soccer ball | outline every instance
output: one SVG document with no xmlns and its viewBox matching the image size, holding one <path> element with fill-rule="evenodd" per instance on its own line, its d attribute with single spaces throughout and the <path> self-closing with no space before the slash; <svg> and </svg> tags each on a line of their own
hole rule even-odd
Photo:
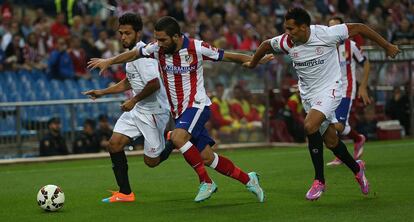
<svg viewBox="0 0 414 222">
<path fill-rule="evenodd" d="M 63 207 L 65 199 L 65 196 L 61 188 L 55 185 L 46 185 L 40 189 L 37 195 L 37 202 L 39 206 L 43 209 L 47 211 L 56 211 Z"/>
</svg>

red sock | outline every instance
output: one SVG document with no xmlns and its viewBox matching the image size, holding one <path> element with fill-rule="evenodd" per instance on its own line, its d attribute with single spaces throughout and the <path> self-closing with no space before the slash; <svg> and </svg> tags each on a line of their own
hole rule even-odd
<svg viewBox="0 0 414 222">
<path fill-rule="evenodd" d="M 350 132 L 349 132 L 348 136 L 353 139 L 354 142 L 358 142 L 360 140 L 359 133 L 351 128 Z"/>
<path fill-rule="evenodd" d="M 239 168 L 233 164 L 233 162 L 225 157 L 221 156 L 220 156 L 215 153 L 215 160 L 218 158 L 218 160 L 216 166 L 213 165 L 215 165 L 215 161 L 214 160 L 212 166 L 217 172 L 218 172 L 222 174 L 233 178 L 239 181 L 244 184 L 248 183 L 250 179 L 248 175 L 243 171 Z"/>
<path fill-rule="evenodd" d="M 200 184 L 201 182 L 212 183 L 212 181 L 208 175 L 208 174 L 205 168 L 204 163 L 197 149 L 192 143 L 188 141 L 184 146 L 179 149 L 182 153 L 185 159 L 190 166 L 195 170 L 199 177 Z"/>
</svg>

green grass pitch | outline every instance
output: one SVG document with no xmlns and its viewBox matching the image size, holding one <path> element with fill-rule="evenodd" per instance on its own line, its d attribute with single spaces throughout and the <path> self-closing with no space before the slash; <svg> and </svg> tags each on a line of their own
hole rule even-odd
<svg viewBox="0 0 414 222">
<path fill-rule="evenodd" d="M 116 183 L 112 173 L 110 159 L 106 159 L 0 166 L 0 221 L 181 221 L 207 221 L 211 222 L 226 221 L 332 221 L 414 221 L 414 140 L 409 140 L 384 142 L 372 142 L 366 144 L 363 158 L 366 162 L 368 179 L 371 185 L 371 192 L 366 198 L 362 195 L 352 173 L 343 166 L 331 168 L 325 167 L 327 190 L 317 202 L 305 201 L 305 194 L 312 182 L 313 170 L 308 152 L 306 147 L 220 151 L 220 153 L 230 158 L 239 166 L 247 171 L 257 171 L 261 176 L 261 184 L 266 193 L 266 202 L 262 204 L 238 182 L 209 170 L 211 176 L 219 186 L 218 192 L 210 199 L 201 203 L 193 203 L 198 187 L 197 177 L 192 169 L 188 167 L 181 155 L 173 155 L 159 167 L 151 169 L 144 165 L 142 156 L 129 157 L 129 170 L 130 182 L 137 199 L 135 203 L 122 203 L 110 204 L 102 203 L 101 199 L 111 194 L 105 190 L 116 189 Z M 59 212 L 49 213 L 42 210 L 36 204 L 36 194 L 40 187 L 47 184 L 55 184 L 61 186 L 66 196 L 65 206 Z M 325 149 L 325 162 L 331 160 L 332 156 L 331 152 Z"/>
</svg>

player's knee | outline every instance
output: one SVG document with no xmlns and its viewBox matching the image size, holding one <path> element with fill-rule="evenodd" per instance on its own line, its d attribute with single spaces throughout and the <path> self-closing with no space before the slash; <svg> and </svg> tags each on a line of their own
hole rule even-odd
<svg viewBox="0 0 414 222">
<path fill-rule="evenodd" d="M 175 129 L 171 135 L 171 139 L 173 143 L 176 148 L 181 148 L 191 137 L 189 133 L 183 129 Z"/>
<path fill-rule="evenodd" d="M 333 148 L 337 147 L 338 143 L 338 139 L 335 135 L 335 137 L 331 138 L 333 137 L 329 138 L 325 138 L 325 142 L 324 140 L 325 146 L 329 149 L 335 149 Z"/>
<path fill-rule="evenodd" d="M 144 158 L 144 162 L 148 167 L 153 168 L 159 165 L 160 161 L 159 162 L 159 158 L 154 158 L 146 157 L 146 155 Z"/>
<path fill-rule="evenodd" d="M 309 121 L 305 121 L 304 125 L 304 129 L 307 135 L 309 135 L 315 133 L 318 129 L 319 128 L 310 122 Z"/>
<path fill-rule="evenodd" d="M 124 147 L 124 143 L 123 145 L 120 141 L 112 140 L 112 138 L 109 142 L 109 147 L 108 145 L 109 152 L 113 153 L 122 151 Z"/>
<path fill-rule="evenodd" d="M 213 163 L 214 159 L 214 155 L 210 156 L 202 157 L 203 159 L 204 165 L 209 166 Z"/>
</svg>

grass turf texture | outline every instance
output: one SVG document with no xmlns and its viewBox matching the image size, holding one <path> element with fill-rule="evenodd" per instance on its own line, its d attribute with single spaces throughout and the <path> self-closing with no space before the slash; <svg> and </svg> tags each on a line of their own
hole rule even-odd
<svg viewBox="0 0 414 222">
<path fill-rule="evenodd" d="M 172 155 L 170 159 L 157 168 L 152 169 L 145 166 L 141 157 L 129 157 L 129 171 L 131 186 L 136 195 L 137 201 L 133 203 L 120 203 L 112 204 L 102 203 L 101 199 L 110 195 L 105 189 L 116 189 L 116 183 L 112 173 L 110 159 L 88 160 L 18 165 L 0 166 L 1 187 L 0 192 L 0 221 L 185 221 L 350 221 L 414 221 L 414 194 L 413 190 L 414 178 L 414 140 L 404 140 L 400 141 L 367 143 L 363 158 L 367 164 L 367 176 L 371 185 L 371 192 L 367 197 L 363 196 L 351 172 L 342 165 L 338 167 L 325 168 L 327 190 L 317 202 L 305 201 L 305 194 L 312 182 L 313 170 L 307 148 L 303 147 L 276 149 L 257 149 L 222 151 L 220 153 L 231 158 L 234 162 L 247 171 L 254 170 L 261 174 L 261 184 L 266 192 L 266 202 L 262 204 L 238 182 L 210 170 L 210 174 L 219 187 L 219 191 L 208 200 L 201 203 L 193 203 L 198 187 L 197 177 L 180 155 Z M 42 210 L 36 204 L 36 195 L 40 187 L 47 184 L 55 184 L 61 186 L 66 196 L 65 206 L 59 212 L 49 213 Z M 325 149 L 325 163 L 333 157 L 330 151 Z"/>
</svg>

